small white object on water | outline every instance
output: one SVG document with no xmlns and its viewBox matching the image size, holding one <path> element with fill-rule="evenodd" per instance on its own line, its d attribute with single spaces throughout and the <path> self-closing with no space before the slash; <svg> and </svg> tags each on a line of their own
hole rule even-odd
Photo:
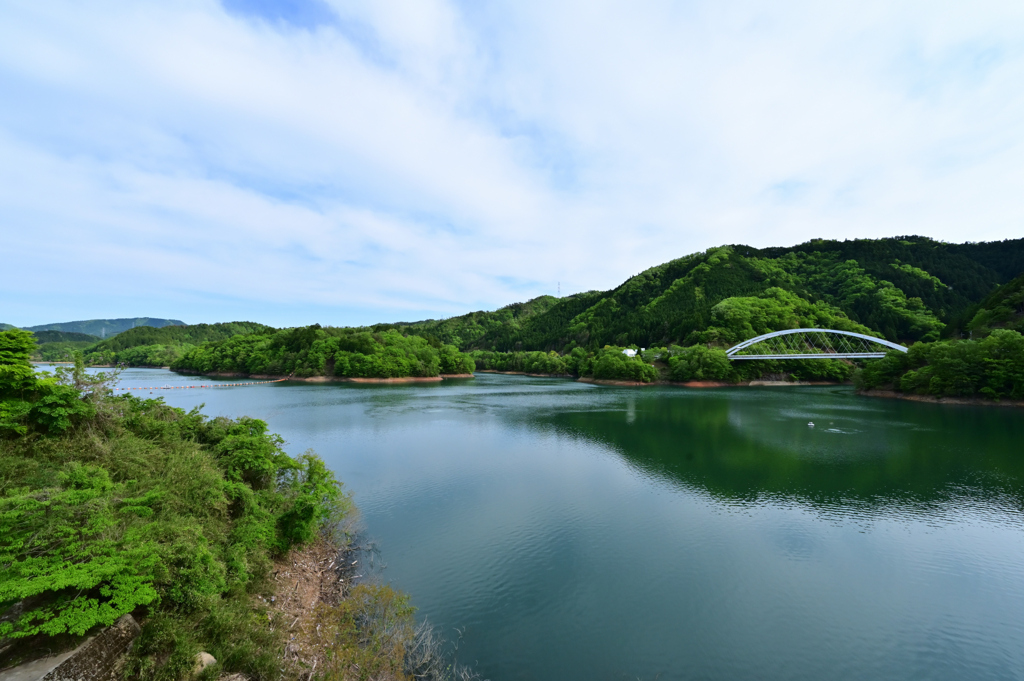
<svg viewBox="0 0 1024 681">
<path fill-rule="evenodd" d="M 812 428 L 816 425 L 812 422 L 808 422 L 808 426 Z"/>
</svg>

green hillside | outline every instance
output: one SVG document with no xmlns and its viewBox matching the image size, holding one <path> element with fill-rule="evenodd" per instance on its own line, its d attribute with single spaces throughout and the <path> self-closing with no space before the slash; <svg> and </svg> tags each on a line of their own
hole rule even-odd
<svg viewBox="0 0 1024 681">
<path fill-rule="evenodd" d="M 64 342 L 80 342 L 95 343 L 101 340 L 99 337 L 88 334 L 74 332 L 58 331 L 37 331 L 33 333 L 38 344 Z"/>
<path fill-rule="evenodd" d="M 74 332 L 49 330 L 32 332 L 38 344 L 33 355 L 33 359 L 38 360 L 59 362 L 70 360 L 75 352 L 85 350 L 100 340 L 97 336 Z"/>
<path fill-rule="evenodd" d="M 129 329 L 113 337 L 99 342 L 85 349 L 85 360 L 92 364 L 126 364 L 132 366 L 168 366 L 196 346 L 209 342 L 220 341 L 238 335 L 265 333 L 274 329 L 263 324 L 236 321 L 227 323 L 163 326 L 159 328 L 141 326 Z"/>
<path fill-rule="evenodd" d="M 98 319 L 46 324 L 29 327 L 24 327 L 29 331 L 59 331 L 80 333 L 92 335 L 102 338 L 106 338 L 132 328 L 141 326 L 160 327 L 185 324 L 179 320 L 152 318 L 119 318 L 117 319 Z"/>
<path fill-rule="evenodd" d="M 1024 271 L 1024 239 L 982 244 L 948 244 L 921 237 L 898 237 L 878 240 L 838 241 L 817 240 L 789 248 L 757 249 L 740 245 L 724 246 L 680 258 L 642 272 L 610 291 L 579 294 L 558 300 L 547 309 L 522 319 L 518 324 L 494 325 L 475 340 L 463 340 L 462 349 L 554 351 L 564 353 L 576 346 L 595 350 L 606 345 L 651 347 L 656 346 L 732 343 L 758 333 L 814 322 L 822 325 L 842 318 L 898 342 L 936 340 L 991 291 Z M 457 323 L 468 316 L 446 320 L 452 337 L 463 337 Z M 488 326 L 481 313 L 473 313 L 473 323 L 479 327 Z"/>
<path fill-rule="evenodd" d="M 364 329 L 322 327 L 317 325 L 243 335 L 193 348 L 170 365 L 173 370 L 204 373 L 214 372 L 305 377 L 328 376 L 359 378 L 437 377 L 441 374 L 465 374 L 473 371 L 473 360 L 453 346 L 415 335 L 405 335 L 394 329 L 374 332 Z"/>
<path fill-rule="evenodd" d="M 1001 328 L 1024 332 L 1024 273 L 1015 279 L 1000 287 L 979 304 L 963 328 L 974 338 L 988 336 L 993 330 Z"/>
<path fill-rule="evenodd" d="M 966 322 L 955 338 L 935 343 L 922 343 L 911 346 L 908 353 L 891 352 L 883 359 L 867 363 L 855 376 L 858 387 L 864 390 L 880 389 L 934 397 L 981 397 L 994 400 L 1006 398 L 1024 401 L 1024 278 L 1024 274 L 999 287 L 968 312 Z"/>
<path fill-rule="evenodd" d="M 520 328 L 527 319 L 547 312 L 558 303 L 559 299 L 552 296 L 540 296 L 524 303 L 515 303 L 491 312 L 479 311 L 443 320 L 428 320 L 410 323 L 383 324 L 373 327 L 378 331 L 392 328 L 404 332 L 434 338 L 443 343 L 463 347 L 473 347 L 484 335 L 496 333 L 511 333 Z"/>
</svg>

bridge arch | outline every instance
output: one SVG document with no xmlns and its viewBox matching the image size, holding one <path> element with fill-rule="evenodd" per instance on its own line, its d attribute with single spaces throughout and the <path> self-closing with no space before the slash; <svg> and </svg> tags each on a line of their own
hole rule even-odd
<svg viewBox="0 0 1024 681">
<path fill-rule="evenodd" d="M 738 344 L 727 350 L 726 354 L 730 360 L 774 359 L 849 359 L 882 358 L 890 348 L 906 353 L 907 348 L 880 338 L 847 331 L 813 328 L 783 330 L 761 335 Z"/>
</svg>

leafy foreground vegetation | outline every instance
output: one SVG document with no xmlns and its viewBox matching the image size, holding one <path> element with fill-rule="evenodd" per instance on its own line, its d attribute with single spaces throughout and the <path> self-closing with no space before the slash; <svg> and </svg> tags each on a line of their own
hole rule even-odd
<svg viewBox="0 0 1024 681">
<path fill-rule="evenodd" d="M 436 377 L 442 374 L 468 374 L 475 368 L 472 359 L 453 346 L 419 336 L 408 336 L 394 330 L 375 332 L 363 329 L 321 328 L 318 324 L 307 327 L 238 336 L 192 349 L 171 365 L 172 370 L 204 373 L 225 372 L 252 375 L 292 375 L 298 377 L 326 376 L 364 378 Z"/>
<path fill-rule="evenodd" d="M 350 500 L 321 459 L 311 452 L 293 458 L 282 450 L 282 441 L 259 419 L 208 419 L 196 410 L 185 412 L 157 401 L 109 394 L 109 376 L 86 376 L 81 362 L 54 375 L 36 375 L 29 362 L 34 340 L 29 332 L 10 330 L 0 333 L 0 667 L 39 652 L 69 647 L 82 637 L 130 612 L 144 625 L 125 671 L 125 678 L 188 679 L 199 650 L 209 651 L 219 662 L 201 676 L 214 679 L 222 672 L 241 672 L 253 679 L 319 678 L 324 679 L 407 678 L 412 671 L 434 670 L 424 678 L 443 678 L 453 671 L 415 630 L 407 597 L 384 586 L 360 585 L 339 603 L 321 605 L 316 617 L 333 642 L 328 661 L 315 673 L 283 658 L 287 628 L 270 606 L 276 583 L 269 577 L 274 560 L 315 540 L 328 539 L 340 547 L 348 538 L 338 524 L 353 512 Z"/>
</svg>

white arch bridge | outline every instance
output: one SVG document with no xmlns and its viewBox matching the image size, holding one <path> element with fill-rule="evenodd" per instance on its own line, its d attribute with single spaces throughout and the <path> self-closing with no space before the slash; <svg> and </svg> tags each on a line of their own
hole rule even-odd
<svg viewBox="0 0 1024 681">
<path fill-rule="evenodd" d="M 803 328 L 778 331 L 761 335 L 738 344 L 725 351 L 730 360 L 832 359 L 883 358 L 888 350 L 894 349 L 906 353 L 907 348 L 879 338 L 852 332 L 827 329 Z"/>
</svg>

